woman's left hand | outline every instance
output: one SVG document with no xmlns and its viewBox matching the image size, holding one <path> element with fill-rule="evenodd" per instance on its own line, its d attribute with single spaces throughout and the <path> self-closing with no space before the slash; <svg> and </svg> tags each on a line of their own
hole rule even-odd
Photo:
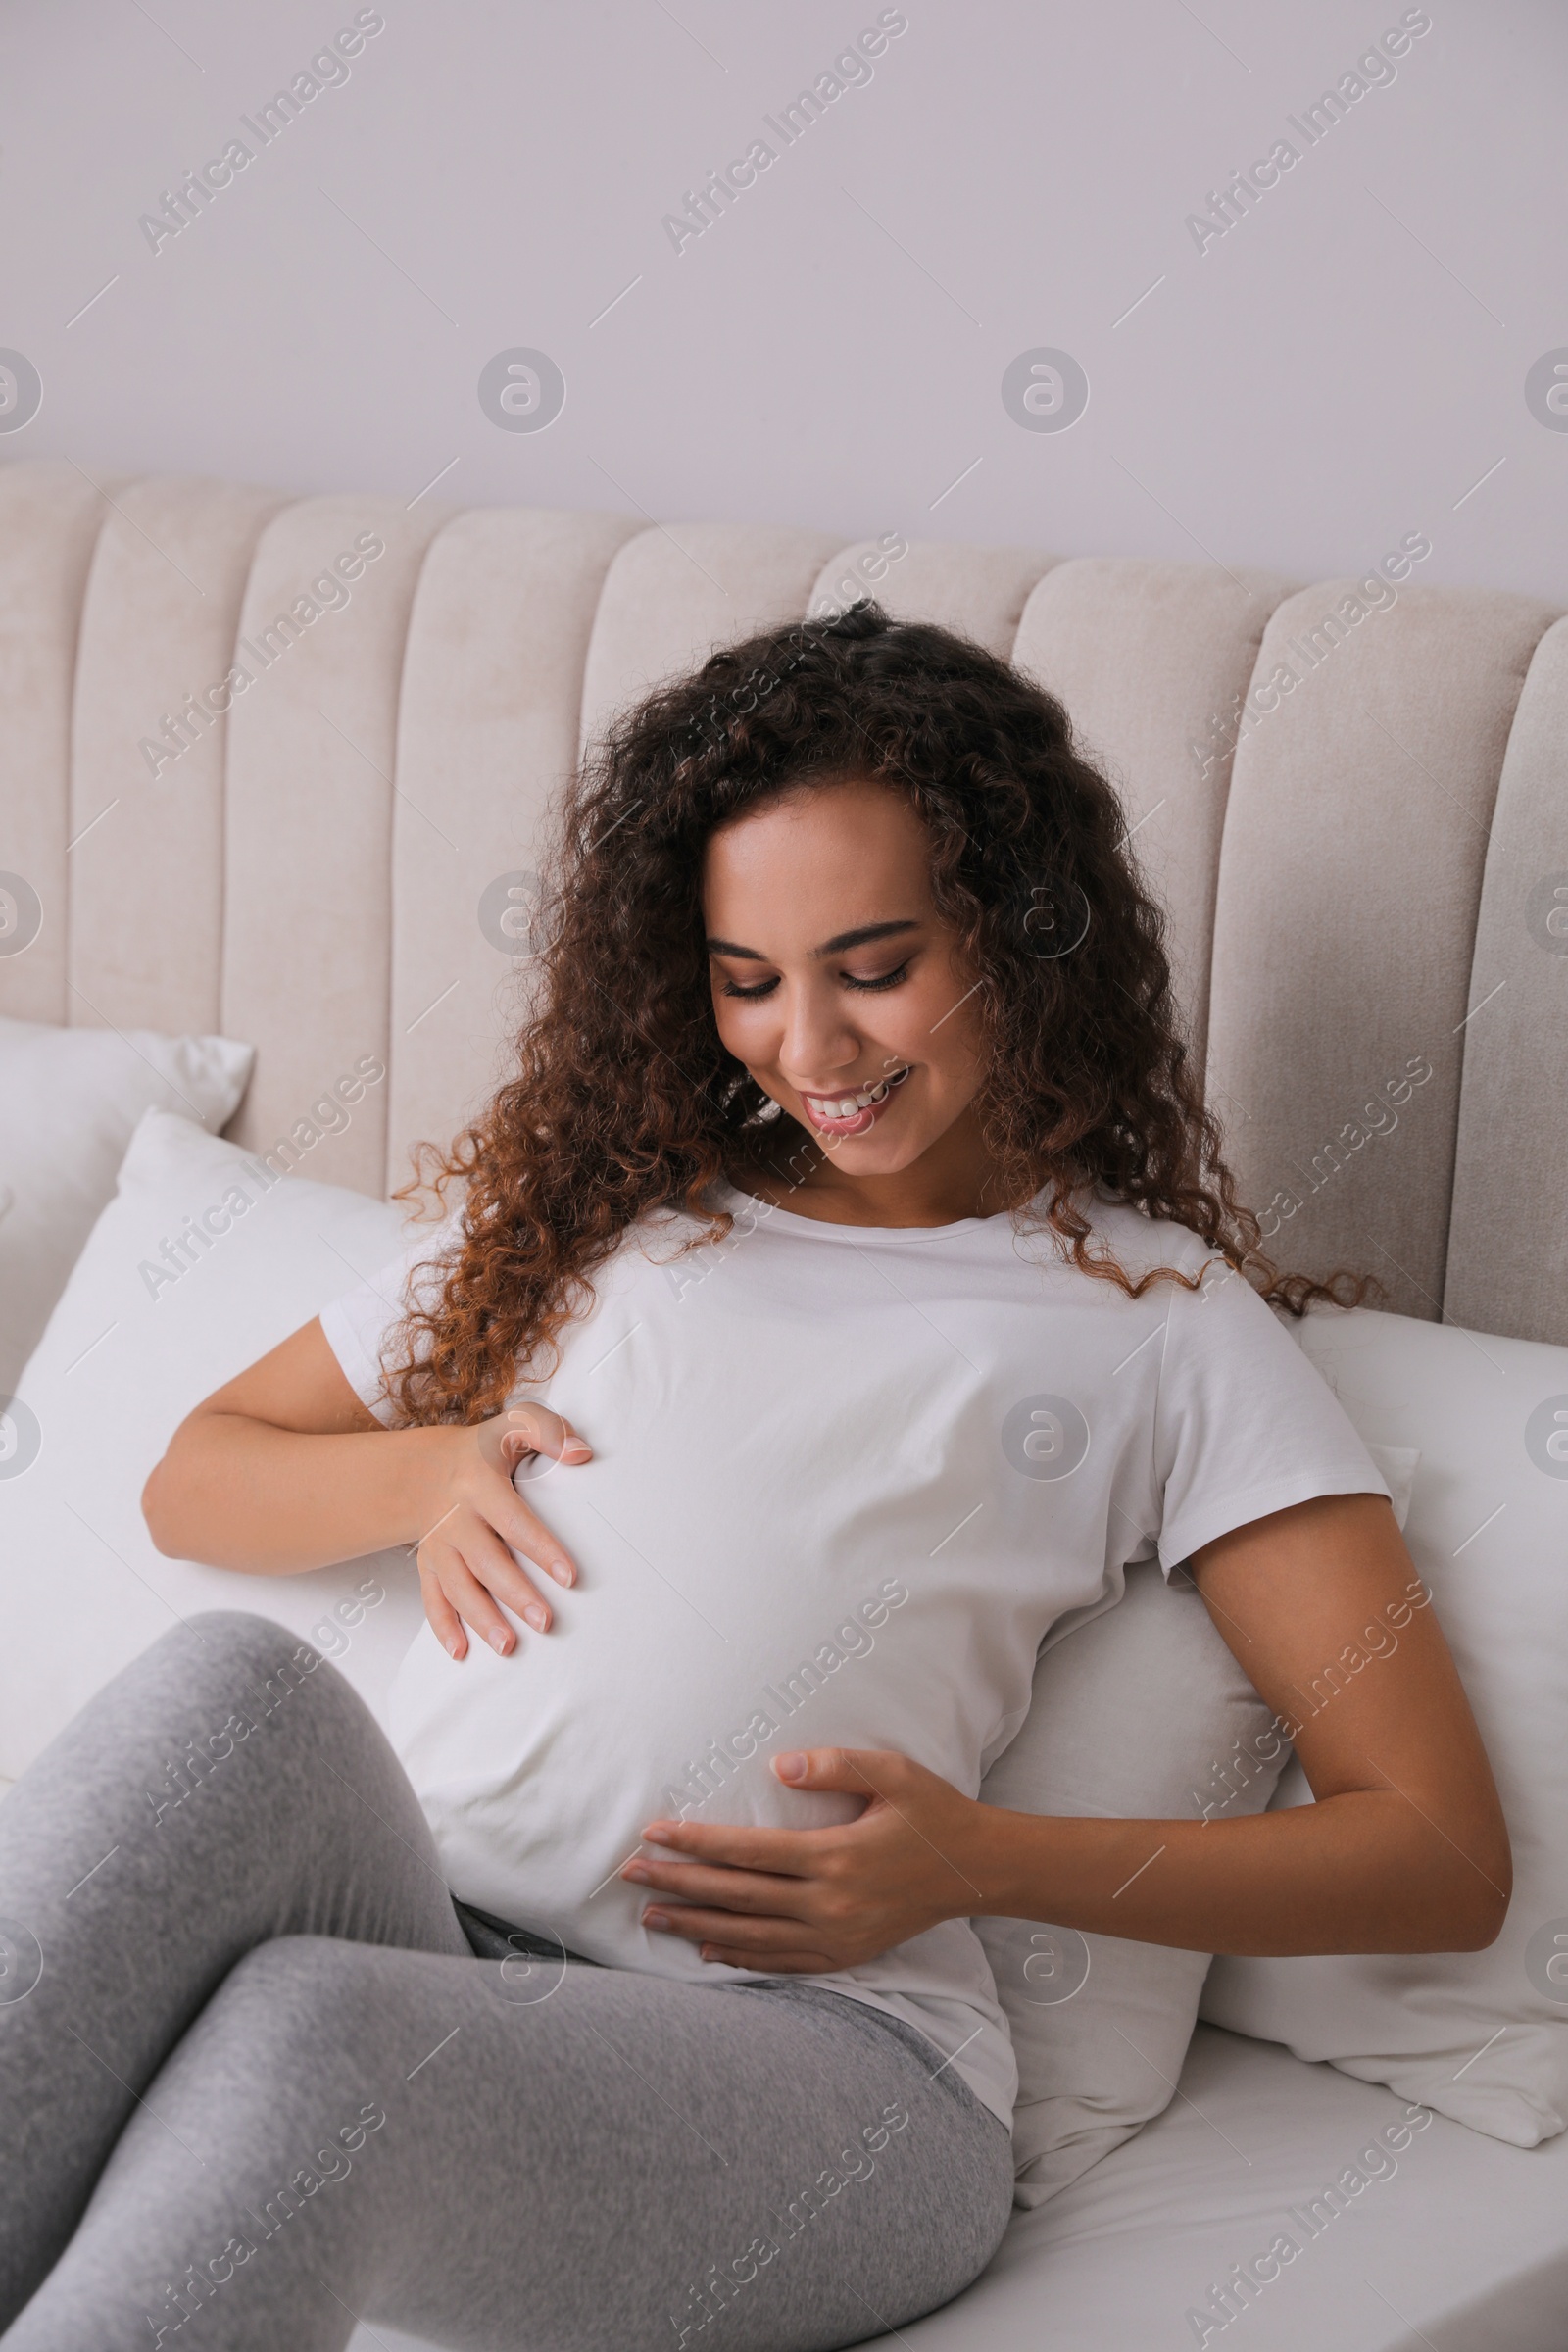
<svg viewBox="0 0 1568 2352">
<path fill-rule="evenodd" d="M 949 1918 L 987 1910 L 974 1854 L 986 1810 L 929 1770 L 895 1752 L 824 1748 L 776 1757 L 772 1769 L 787 1785 L 805 1789 L 845 1791 L 867 1798 L 860 1816 L 846 1824 L 799 1831 L 656 1819 L 643 1832 L 645 1841 L 695 1858 L 689 1861 L 640 1854 L 622 1866 L 620 1877 L 655 1890 L 656 1900 L 642 1915 L 644 1925 L 699 1944 L 702 1959 L 771 1973 L 827 1974 L 863 1963 Z M 680 1898 L 667 1906 L 657 1901 L 659 1893 Z"/>
</svg>

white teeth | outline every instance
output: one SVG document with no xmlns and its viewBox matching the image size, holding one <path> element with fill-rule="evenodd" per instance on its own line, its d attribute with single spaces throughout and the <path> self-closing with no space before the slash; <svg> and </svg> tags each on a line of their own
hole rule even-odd
<svg viewBox="0 0 1568 2352">
<path fill-rule="evenodd" d="M 892 1086 L 908 1074 L 906 1066 L 888 1078 L 868 1086 L 855 1095 L 835 1099 L 815 1098 L 815 1110 L 818 1118 L 826 1120 L 847 1120 L 881 1102 L 887 1096 Z"/>
</svg>

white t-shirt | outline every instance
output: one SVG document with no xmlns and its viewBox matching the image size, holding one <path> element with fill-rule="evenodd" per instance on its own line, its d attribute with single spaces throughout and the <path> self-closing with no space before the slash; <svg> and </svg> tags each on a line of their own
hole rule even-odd
<svg viewBox="0 0 1568 2352">
<path fill-rule="evenodd" d="M 1103 1204 L 1096 1224 L 1124 1266 L 1212 1267 L 1199 1293 L 1161 1283 L 1139 1300 L 1063 1263 L 1049 1235 L 1020 1236 L 1005 1214 L 925 1230 L 834 1226 L 723 1191 L 737 1223 L 727 1239 L 679 1254 L 697 1227 L 670 1215 L 639 1228 L 596 1277 L 593 1307 L 565 1329 L 556 1375 L 515 1394 L 548 1397 L 595 1447 L 588 1466 L 523 1465 L 517 1483 L 579 1565 L 577 1586 L 550 1592 L 556 1626 L 502 1658 L 476 1640 L 459 1663 L 424 1627 L 393 1685 L 390 1726 L 457 1896 L 603 1963 L 713 1984 L 766 1975 L 702 1963 L 693 1945 L 639 1925 L 649 1894 L 615 1875 L 654 1816 L 802 1827 L 855 1816 L 858 1799 L 790 1789 L 767 1767 L 776 1752 L 831 1744 L 901 1751 L 971 1795 L 1023 1722 L 1041 1642 L 1120 1598 L 1124 1566 L 1157 1554 L 1167 1570 L 1224 1532 L 1315 1495 L 1387 1490 L 1336 1398 L 1265 1304 L 1190 1232 Z M 954 1918 L 859 1967 L 811 1981 L 895 2014 L 924 2033 L 994 2112 L 1009 2123 L 1017 2074 L 989 1969 L 968 1923 Z M 327 1340 L 359 1396 L 384 1419 L 379 1353 L 415 1270 L 441 1250 L 449 1226 L 320 1316 Z"/>
</svg>

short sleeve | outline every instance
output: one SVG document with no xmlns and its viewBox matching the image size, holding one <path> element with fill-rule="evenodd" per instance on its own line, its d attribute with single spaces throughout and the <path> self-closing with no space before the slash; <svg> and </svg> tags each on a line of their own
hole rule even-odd
<svg viewBox="0 0 1568 2352">
<path fill-rule="evenodd" d="M 377 1419 L 390 1426 L 393 1409 L 385 1393 L 383 1359 L 387 1345 L 413 1303 L 427 1307 L 439 1294 L 446 1260 L 461 1232 L 461 1215 L 453 1215 L 437 1228 L 423 1230 L 394 1260 L 320 1311 L 318 1320 L 327 1344 L 359 1399 Z"/>
<path fill-rule="evenodd" d="M 1199 1291 L 1176 1290 L 1167 1323 L 1155 1421 L 1155 1465 L 1164 1499 L 1157 1552 L 1166 1573 L 1205 1544 L 1241 1525 L 1320 1495 L 1362 1493 L 1392 1496 L 1359 1437 L 1315 1366 L 1244 1276 L 1212 1260 Z"/>
</svg>

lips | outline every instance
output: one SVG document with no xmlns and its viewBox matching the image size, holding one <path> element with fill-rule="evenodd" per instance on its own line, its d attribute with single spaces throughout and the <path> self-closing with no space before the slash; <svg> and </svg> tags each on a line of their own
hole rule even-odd
<svg viewBox="0 0 1568 2352">
<path fill-rule="evenodd" d="M 897 1090 L 910 1074 L 909 1065 L 904 1065 L 889 1076 L 857 1089 L 830 1095 L 802 1092 L 801 1099 L 813 1131 L 842 1138 L 866 1134 L 886 1110 Z"/>
</svg>

